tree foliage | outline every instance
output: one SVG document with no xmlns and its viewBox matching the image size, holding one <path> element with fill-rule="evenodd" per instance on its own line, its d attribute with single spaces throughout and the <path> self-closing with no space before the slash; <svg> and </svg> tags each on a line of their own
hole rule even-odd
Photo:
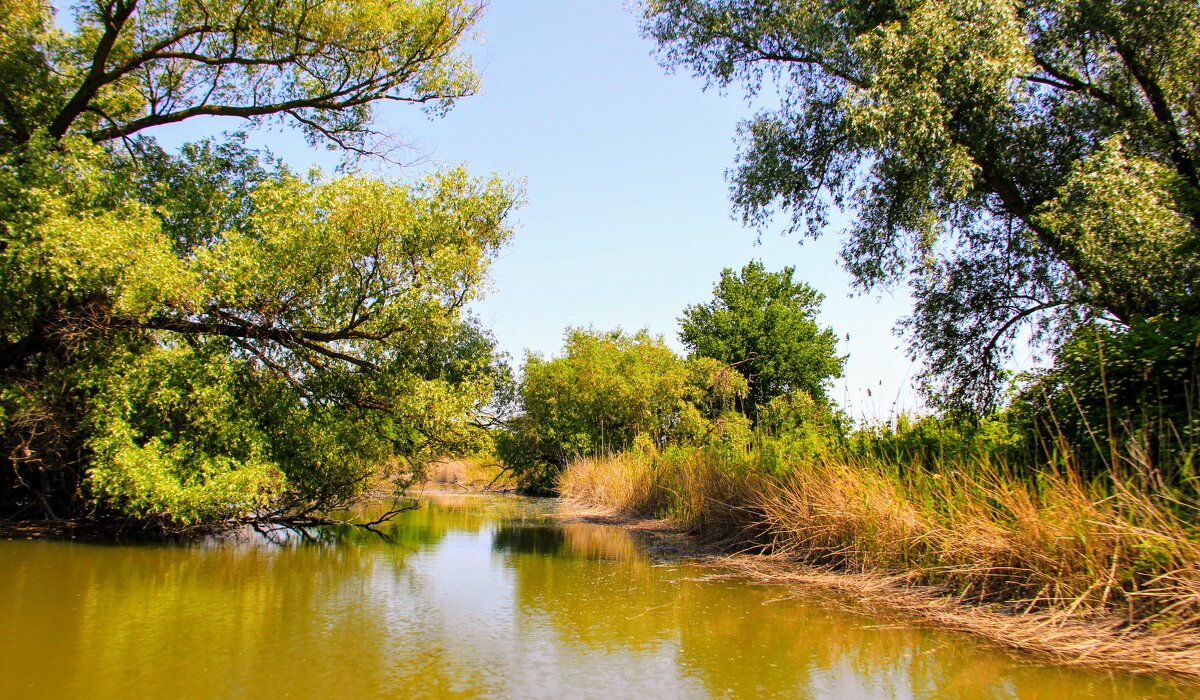
<svg viewBox="0 0 1200 700">
<path fill-rule="evenodd" d="M 1200 440 L 1200 319 L 1194 317 L 1176 320 L 1162 319 L 1136 323 L 1121 330 L 1102 326 L 1084 326 L 1056 350 L 1053 366 L 1037 371 L 1022 387 L 1010 412 L 1018 419 L 1026 434 L 1033 435 L 1062 452 L 1070 445 L 1078 471 L 1094 474 L 1133 467 L 1157 486 L 1186 484 L 1195 478 L 1193 462 Z"/>
<path fill-rule="evenodd" d="M 356 175 L 303 177 L 234 139 L 193 144 L 168 154 L 143 129 L 203 115 L 232 115 L 252 120 L 289 119 L 310 135 L 354 152 L 368 150 L 374 104 L 388 99 L 441 105 L 471 90 L 475 75 L 455 47 L 480 10 L 466 2 L 112 1 L 80 4 L 73 33 L 56 29 L 49 6 L 5 2 L 0 73 L 0 410 L 6 466 L 0 473 L 0 509 L 10 515 L 53 517 L 112 512 L 179 523 L 207 522 L 254 512 L 306 512 L 345 504 L 388 459 L 399 456 L 411 472 L 433 452 L 477 438 L 472 428 L 497 379 L 489 338 L 461 310 L 482 288 L 491 258 L 510 236 L 507 216 L 520 197 L 513 186 L 453 168 L 405 185 Z"/>
<path fill-rule="evenodd" d="M 808 285 L 793 280 L 794 268 L 786 267 L 778 272 L 768 272 L 761 262 L 751 261 L 739 273 L 727 267 L 714 287 L 712 301 L 687 307 L 681 319 L 680 339 L 693 355 L 714 359 L 739 371 L 748 383 L 745 412 L 752 417 L 772 399 L 794 393 L 803 393 L 820 402 L 826 402 L 826 390 L 829 380 L 841 376 L 844 358 L 836 355 L 837 339 L 831 328 L 820 328 L 815 319 L 824 296 Z"/>
<path fill-rule="evenodd" d="M 532 353 L 524 363 L 518 398 L 520 413 L 512 418 L 498 438 L 499 454 L 526 490 L 551 491 L 557 472 L 575 457 L 602 455 L 623 451 L 638 445 L 661 447 L 670 443 L 695 443 L 723 437 L 729 430 L 744 422 L 733 406 L 748 390 L 743 378 L 710 358 L 687 360 L 676 355 L 661 339 L 641 330 L 634 334 L 568 329 L 562 356 L 549 359 Z"/>
<path fill-rule="evenodd" d="M 638 434 L 648 434 L 659 440 L 669 429 L 683 393 L 685 380 L 679 358 L 660 340 L 643 331 L 631 336 L 619 331 L 605 333 L 569 328 L 562 357 L 548 359 L 533 353 L 525 358 L 519 391 L 520 415 L 513 419 L 498 444 L 502 459 L 517 471 L 524 488 L 535 490 L 552 489 L 554 476 L 572 457 L 628 449 Z"/>
<path fill-rule="evenodd" d="M 458 43 L 480 15 L 481 4 L 467 0 L 338 0 L 85 0 L 74 7 L 75 30 L 67 33 L 56 28 L 50 3 L 3 0 L 0 13 L 6 17 L 0 70 L 9 86 L 21 86 L 0 98 L 0 146 L 6 150 L 22 144 L 42 128 L 55 140 L 74 132 L 97 142 L 128 138 L 145 129 L 205 115 L 234 117 L 252 121 L 289 120 L 315 142 L 327 140 L 339 147 L 364 151 L 373 146 L 372 112 L 379 101 L 419 103 L 439 112 L 476 88 L 477 79 L 467 58 L 458 52 Z"/>
<path fill-rule="evenodd" d="M 832 208 L 853 211 L 842 252 L 846 266 L 863 288 L 908 279 L 917 304 L 907 323 L 912 352 L 927 361 L 926 389 L 946 406 L 986 411 L 995 406 L 1005 377 L 1003 366 L 1023 328 L 1050 342 L 1065 342 L 1081 325 L 1095 322 L 1124 329 L 1153 318 L 1180 319 L 1197 314 L 1200 228 L 1200 6 L 1190 0 L 1145 3 L 1116 0 L 909 0 L 898 2 L 790 0 L 646 0 L 645 31 L 660 43 L 664 64 L 688 68 L 721 88 L 739 83 L 753 94 L 775 85 L 781 103 L 742 124 L 743 149 L 732 177 L 732 201 L 747 223 L 762 226 L 778 210 L 790 215 L 793 230 L 815 235 L 828 224 Z"/>
</svg>

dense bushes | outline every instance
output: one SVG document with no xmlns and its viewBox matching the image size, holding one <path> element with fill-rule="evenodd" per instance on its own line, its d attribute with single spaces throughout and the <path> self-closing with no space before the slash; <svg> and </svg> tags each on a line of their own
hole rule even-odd
<svg viewBox="0 0 1200 700">
<path fill-rule="evenodd" d="M 643 444 L 660 447 L 673 443 L 691 443 L 724 439 L 745 442 L 749 435 L 749 422 L 732 407 L 747 393 L 743 376 L 709 358 L 683 359 L 666 346 L 664 340 L 642 331 L 631 335 L 620 331 L 602 332 L 575 329 L 568 331 L 563 356 L 550 359 L 531 354 L 526 360 L 518 393 L 521 411 L 497 437 L 498 453 L 528 491 L 550 490 L 558 471 L 574 457 L 615 453 Z"/>
<path fill-rule="evenodd" d="M 792 280 L 793 268 L 769 273 L 761 262 L 751 262 L 738 273 L 725 268 L 713 290 L 713 298 L 708 304 L 689 306 L 683 313 L 679 338 L 692 353 L 684 359 L 672 351 L 662 339 L 641 331 L 631 335 L 620 331 L 568 330 L 562 357 L 548 359 L 533 354 L 526 359 L 518 392 L 517 411 L 497 437 L 498 453 L 526 489 L 536 491 L 552 490 L 557 473 L 573 458 L 605 456 L 638 447 L 715 445 L 742 450 L 763 435 L 785 433 L 807 436 L 814 448 L 844 431 L 845 421 L 832 410 L 825 395 L 828 381 L 840 375 L 844 358 L 836 355 L 836 335 L 815 322 L 822 296 L 806 284 Z"/>
<path fill-rule="evenodd" d="M 555 476 L 572 458 L 605 457 L 635 448 L 714 447 L 736 454 L 754 451 L 757 472 L 767 475 L 787 474 L 802 463 L 836 461 L 888 463 L 901 473 L 976 463 L 1002 464 L 1009 473 L 1031 480 L 1048 470 L 1066 469 L 1080 479 L 1135 477 L 1162 493 L 1189 485 L 1200 426 L 1198 368 L 1200 364 L 1200 319 L 1156 319 L 1126 327 L 1094 324 L 1078 330 L 1071 341 L 1057 351 L 1050 367 L 1016 378 L 1009 402 L 1000 411 L 984 416 L 953 412 L 915 416 L 901 414 L 885 422 L 855 426 L 828 401 L 801 390 L 783 391 L 760 403 L 749 400 L 755 378 L 742 373 L 757 365 L 734 358 L 727 363 L 705 356 L 677 357 L 660 339 L 641 333 L 569 331 L 563 357 L 548 360 L 534 355 L 527 361 L 519 391 L 520 411 L 499 439 L 501 456 L 527 489 L 552 490 Z M 723 281 L 736 281 L 727 269 Z"/>
</svg>

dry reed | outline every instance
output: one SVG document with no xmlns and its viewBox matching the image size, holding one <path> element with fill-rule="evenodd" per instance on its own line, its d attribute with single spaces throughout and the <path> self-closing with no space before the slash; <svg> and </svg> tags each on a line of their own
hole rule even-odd
<svg viewBox="0 0 1200 700">
<path fill-rule="evenodd" d="M 577 508 L 621 516 L 654 514 L 666 501 L 668 494 L 660 480 L 654 463 L 634 453 L 598 458 L 578 458 L 560 476 L 558 486 L 560 494 Z"/>
<path fill-rule="evenodd" d="M 574 506 L 646 517 L 670 518 L 705 534 L 726 538 L 726 545 L 767 555 L 734 557 L 724 563 L 758 579 L 800 583 L 837 581 L 869 602 L 894 604 L 942 625 L 967 630 L 1021 649 L 1053 654 L 1061 660 L 1200 676 L 1200 552 L 1190 506 L 1120 481 L 1087 483 L 1068 472 L 1048 471 L 1029 481 L 985 461 L 908 471 L 872 460 L 818 459 L 796 464 L 783 476 L 767 477 L 753 467 L 753 457 L 696 449 L 664 455 L 635 453 L 576 461 L 566 469 L 559 484 L 562 495 Z"/>
</svg>

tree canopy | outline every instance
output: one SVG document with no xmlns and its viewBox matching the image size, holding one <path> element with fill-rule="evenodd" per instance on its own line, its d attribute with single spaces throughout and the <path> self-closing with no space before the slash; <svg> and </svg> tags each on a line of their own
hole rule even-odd
<svg viewBox="0 0 1200 700">
<path fill-rule="evenodd" d="M 87 0 L 73 6 L 74 32 L 57 29 L 51 3 L 1 0 L 0 12 L 4 17 L 0 72 L 8 86 L 21 86 L 0 98 L 0 143 L 6 150 L 24 143 L 42 128 L 54 140 L 75 132 L 97 142 L 129 138 L 142 130 L 206 115 L 236 117 L 256 123 L 287 119 L 315 142 L 326 140 L 339 147 L 363 152 L 374 146 L 373 111 L 379 101 L 418 103 L 438 112 L 476 89 L 477 77 L 457 45 L 481 14 L 482 4 L 468 0 L 336 0 Z"/>
<path fill-rule="evenodd" d="M 659 337 L 644 331 L 633 332 L 567 329 L 562 356 L 548 358 L 532 353 L 525 359 L 517 398 L 519 414 L 510 418 L 498 439 L 499 454 L 524 488 L 540 491 L 553 490 L 556 474 L 574 457 L 602 455 L 630 449 L 639 443 L 651 447 L 718 440 L 746 422 L 734 408 L 734 403 L 746 395 L 747 387 L 743 377 L 710 358 L 681 358 Z"/>
<path fill-rule="evenodd" d="M 831 329 L 819 327 L 815 318 L 824 296 L 806 283 L 793 280 L 794 268 L 786 267 L 777 272 L 768 272 L 761 262 L 751 261 L 739 273 L 727 267 L 714 287 L 712 301 L 687 307 L 681 319 L 680 339 L 693 355 L 712 358 L 732 367 L 745 376 L 749 387 L 746 399 L 746 413 L 752 417 L 772 399 L 792 393 L 804 393 L 816 400 L 825 402 L 828 380 L 841 376 L 845 357 L 837 357 L 837 338 Z"/>
<path fill-rule="evenodd" d="M 762 226 L 778 211 L 790 216 L 792 230 L 814 236 L 826 227 L 835 208 L 853 213 L 842 247 L 844 263 L 862 288 L 905 280 L 914 288 L 915 310 L 906 323 L 912 353 L 926 360 L 926 389 L 944 405 L 986 411 L 997 405 L 1006 359 L 1024 330 L 1053 343 L 1062 343 L 1084 324 L 1124 327 L 1195 316 L 1200 298 L 1200 108 L 1200 6 L 1190 0 L 1167 0 L 1151 4 L 1113 0 L 914 0 L 881 3 L 859 0 L 647 0 L 644 4 L 645 31 L 659 43 L 664 64 L 693 70 L 719 89 L 737 84 L 756 94 L 774 85 L 780 105 L 761 111 L 741 126 L 742 148 L 732 179 L 732 202 L 748 224 Z"/>
<path fill-rule="evenodd" d="M 359 2 L 179 0 L 96 0 L 76 7 L 74 32 L 57 29 L 50 5 L 3 1 L 0 49 L 0 417 L 6 469 L 0 470 L 0 511 L 27 517 L 65 517 L 106 512 L 179 523 L 207 522 L 255 513 L 308 512 L 347 503 L 388 460 L 400 458 L 399 472 L 412 473 L 435 451 L 473 439 L 472 427 L 493 389 L 491 341 L 463 315 L 464 305 L 481 292 L 491 259 L 511 234 L 507 217 L 521 196 L 513 185 L 452 168 L 406 184 L 356 175 L 302 177 L 235 138 L 191 144 L 174 154 L 159 148 L 148 128 L 208 115 L 288 120 L 308 135 L 354 154 L 373 150 L 373 108 L 381 101 L 417 102 L 443 109 L 476 84 L 469 60 L 456 47 L 479 13 L 479 4 L 452 0 Z"/>
</svg>

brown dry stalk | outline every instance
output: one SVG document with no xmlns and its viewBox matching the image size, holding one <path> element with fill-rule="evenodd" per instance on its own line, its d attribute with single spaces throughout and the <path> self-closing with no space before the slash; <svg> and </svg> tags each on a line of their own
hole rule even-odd
<svg viewBox="0 0 1200 700">
<path fill-rule="evenodd" d="M 784 556 L 735 555 L 705 560 L 755 582 L 828 589 L 849 594 L 857 603 L 886 614 L 901 614 L 946 628 L 975 634 L 1009 648 L 1051 656 L 1065 664 L 1171 674 L 1200 678 L 1200 641 L 1194 628 L 1171 626 L 1142 632 L 1126 625 L 1124 618 L 1116 615 L 1077 615 L 1078 609 L 1070 607 L 1017 613 L 967 603 L 936 589 L 914 585 L 908 575 L 859 573 L 813 567 Z"/>
</svg>

